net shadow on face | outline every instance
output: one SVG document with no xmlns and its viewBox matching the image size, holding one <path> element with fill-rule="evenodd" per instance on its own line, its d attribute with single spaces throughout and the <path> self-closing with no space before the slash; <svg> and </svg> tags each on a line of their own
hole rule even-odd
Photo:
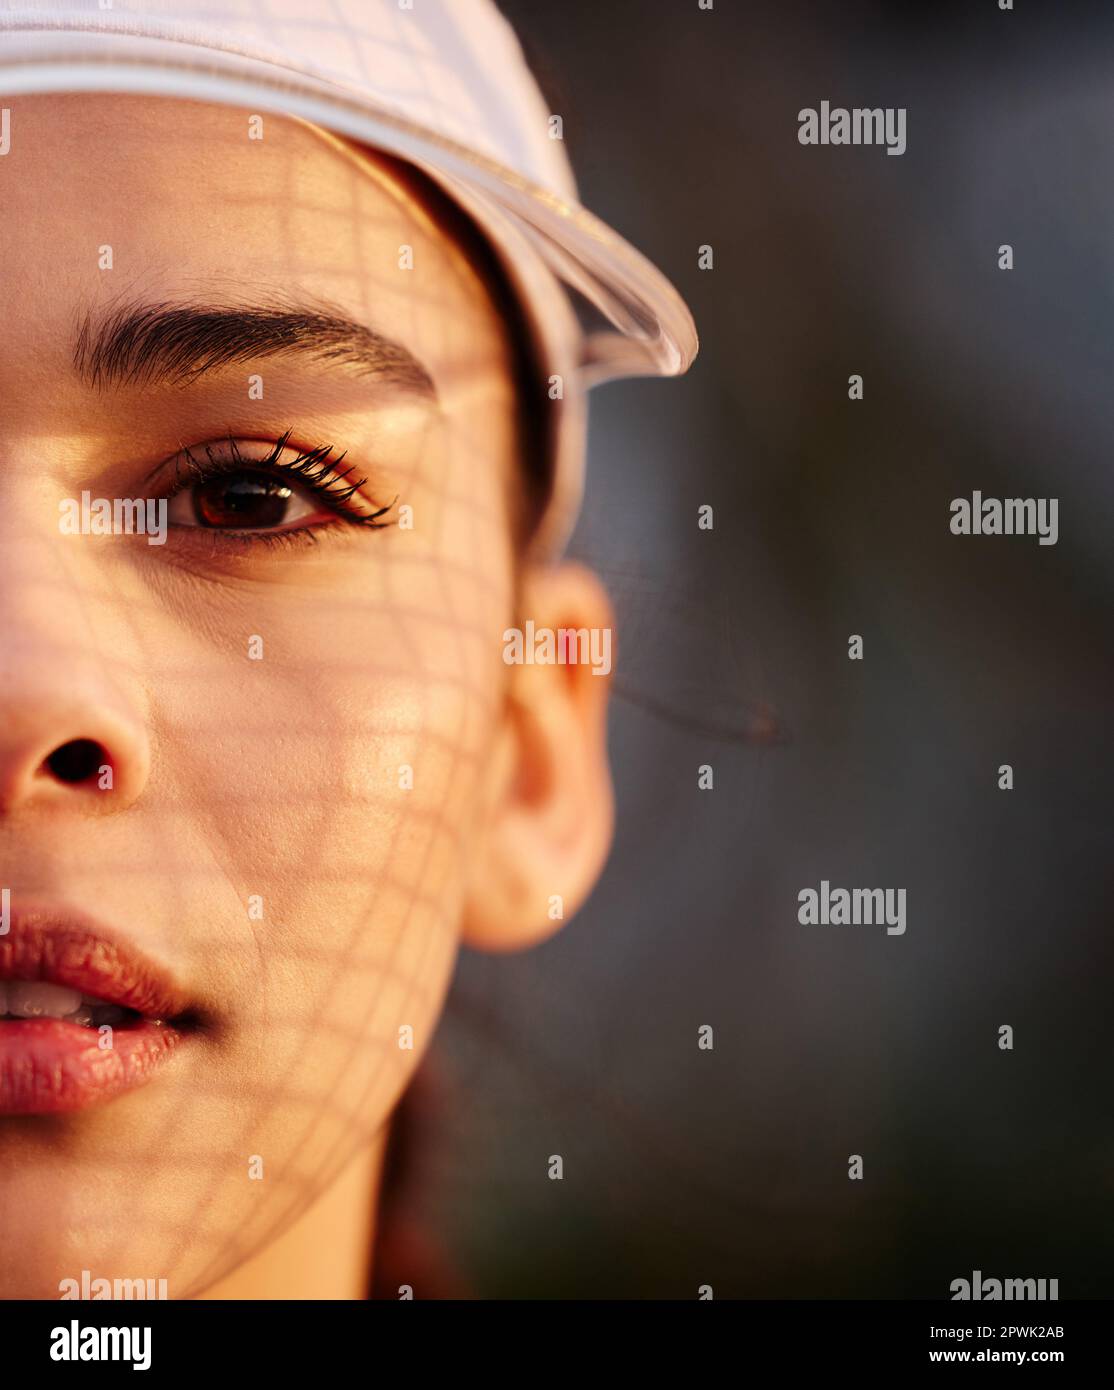
<svg viewBox="0 0 1114 1390">
<path fill-rule="evenodd" d="M 378 178 L 356 176 L 300 127 L 268 118 L 263 151 L 248 144 L 245 112 L 191 106 L 187 141 L 176 102 L 105 98 L 97 181 L 76 158 L 52 160 L 54 204 L 41 199 L 43 173 L 92 97 L 23 102 L 23 158 L 4 167 L 17 268 L 3 305 L 21 348 L 20 377 L 7 405 L 4 609 L 18 760 L 77 736 L 104 715 L 114 789 L 30 782 L 2 828 L 16 899 L 56 901 L 98 917 L 115 935 L 173 972 L 192 997 L 191 1023 L 172 1061 L 147 1085 L 72 1113 L 0 1119 L 9 1248 L 39 1252 L 0 1271 L 5 1296 L 56 1297 L 60 1280 L 80 1276 L 167 1278 L 172 1298 L 201 1293 L 289 1225 L 381 1131 L 433 1031 L 451 974 L 493 739 L 505 708 L 501 636 L 514 608 L 519 398 L 507 330 L 480 273 L 385 162 Z M 250 304 L 326 303 L 403 345 L 435 384 L 435 401 L 323 353 L 243 350 L 191 375 L 89 386 L 74 369 L 74 325 L 117 313 L 122 301 L 238 312 Z M 172 524 L 159 544 L 149 535 L 59 531 L 59 503 L 151 496 L 152 486 L 188 518 L 201 485 L 230 507 L 300 505 L 321 521 L 233 539 L 200 524 Z M 295 471 L 270 446 L 284 437 L 294 455 L 329 445 L 365 507 L 387 508 L 382 527 L 362 527 L 336 510 L 336 476 Z M 182 449 L 214 470 L 202 485 L 182 462 Z"/>
</svg>

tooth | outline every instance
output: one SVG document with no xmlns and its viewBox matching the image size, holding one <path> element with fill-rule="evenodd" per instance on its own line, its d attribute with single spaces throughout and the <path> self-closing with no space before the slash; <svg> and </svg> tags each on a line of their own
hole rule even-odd
<svg viewBox="0 0 1114 1390">
<path fill-rule="evenodd" d="M 89 1026 L 92 1021 L 92 1010 L 84 1005 L 83 1005 L 74 1012 L 64 1016 L 64 1020 L 84 1026 Z"/>
<path fill-rule="evenodd" d="M 12 1015 L 22 1018 L 52 1017 L 59 1018 L 78 1009 L 81 1003 L 81 992 L 46 982 L 9 981 L 7 989 L 7 1009 Z"/>
</svg>

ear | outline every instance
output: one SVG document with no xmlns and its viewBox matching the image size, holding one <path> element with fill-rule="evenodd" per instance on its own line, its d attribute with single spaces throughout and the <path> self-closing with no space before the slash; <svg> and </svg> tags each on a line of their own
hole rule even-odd
<svg viewBox="0 0 1114 1390">
<path fill-rule="evenodd" d="M 578 909 L 593 888 L 610 848 L 614 818 L 613 794 L 606 748 L 606 712 L 611 681 L 613 617 L 610 601 L 596 576 L 578 565 L 565 564 L 552 569 L 528 569 L 521 582 L 518 627 L 504 633 L 508 678 L 507 699 L 491 762 L 484 830 L 478 838 L 464 912 L 463 939 L 468 946 L 504 952 L 531 945 L 552 934 Z"/>
</svg>

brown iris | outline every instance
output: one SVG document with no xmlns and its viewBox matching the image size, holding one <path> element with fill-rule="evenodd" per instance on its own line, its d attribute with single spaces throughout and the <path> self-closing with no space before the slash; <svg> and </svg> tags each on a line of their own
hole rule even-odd
<svg viewBox="0 0 1114 1390">
<path fill-rule="evenodd" d="M 245 472 L 218 476 L 194 485 L 192 492 L 193 508 L 198 521 L 202 526 L 248 529 L 258 529 L 280 525 L 285 519 L 292 491 L 284 482 L 266 474 Z"/>
</svg>

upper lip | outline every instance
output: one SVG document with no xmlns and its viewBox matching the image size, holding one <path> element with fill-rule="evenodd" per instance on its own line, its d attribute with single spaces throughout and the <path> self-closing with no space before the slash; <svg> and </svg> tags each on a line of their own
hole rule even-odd
<svg viewBox="0 0 1114 1390">
<path fill-rule="evenodd" d="M 191 1000 L 169 972 L 119 936 L 83 914 L 40 907 L 19 909 L 13 902 L 10 910 L 8 934 L 0 936 L 0 980 L 42 981 L 60 985 L 151 1018 L 169 1021 L 187 1012 Z"/>
</svg>

